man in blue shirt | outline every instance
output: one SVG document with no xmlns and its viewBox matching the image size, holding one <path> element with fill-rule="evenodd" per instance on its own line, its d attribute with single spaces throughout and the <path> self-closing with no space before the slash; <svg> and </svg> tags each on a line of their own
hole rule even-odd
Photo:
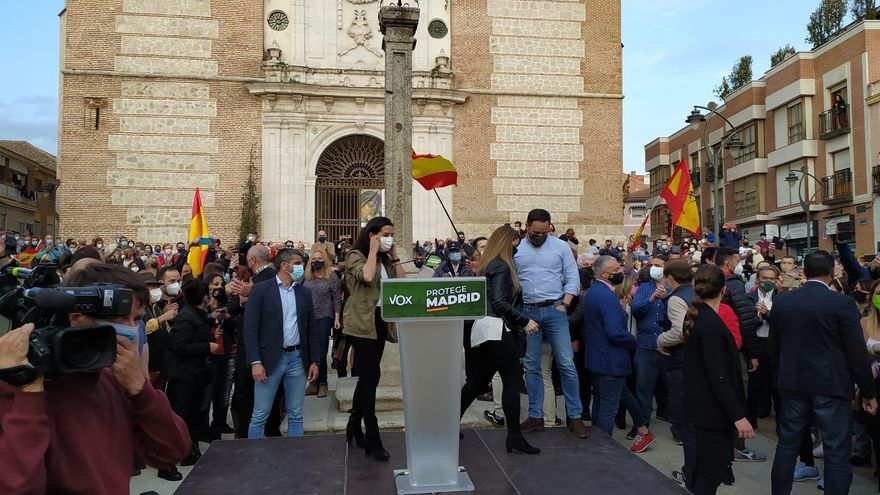
<svg viewBox="0 0 880 495">
<path fill-rule="evenodd" d="M 666 289 L 664 283 L 664 268 L 666 257 L 662 255 L 657 255 L 651 261 L 649 269 L 651 280 L 639 285 L 632 302 L 631 309 L 632 316 L 636 319 L 638 331 L 637 336 L 637 345 L 634 361 L 634 370 L 636 381 L 636 399 L 645 418 L 650 419 L 651 415 L 654 391 L 662 369 L 661 355 L 657 349 L 657 340 L 661 331 L 660 324 L 666 317 Z"/>
<path fill-rule="evenodd" d="M 529 417 L 520 425 L 523 433 L 544 430 L 543 409 L 544 391 L 541 372 L 541 341 L 547 341 L 550 345 L 560 374 L 566 405 L 569 430 L 578 438 L 585 438 L 590 434 L 581 417 L 582 405 L 579 394 L 579 384 L 577 372 L 573 362 L 573 354 L 566 311 L 579 291 L 579 275 L 575 259 L 567 243 L 550 235 L 552 221 L 548 211 L 541 209 L 534 209 L 528 214 L 526 226 L 527 230 L 526 242 L 522 242 L 515 253 L 516 272 L 522 287 L 526 313 L 529 318 L 538 323 L 539 329 L 527 337 L 527 346 L 524 360 L 526 385 L 529 401 Z"/>
</svg>

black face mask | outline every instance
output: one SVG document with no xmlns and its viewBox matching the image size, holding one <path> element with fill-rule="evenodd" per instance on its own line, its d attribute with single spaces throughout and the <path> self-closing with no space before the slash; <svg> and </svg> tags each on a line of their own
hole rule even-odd
<svg viewBox="0 0 880 495">
<path fill-rule="evenodd" d="M 528 236 L 530 242 L 534 247 L 539 248 L 545 243 L 547 239 L 547 235 L 536 235 L 530 233 Z"/>
<path fill-rule="evenodd" d="M 420 268 L 424 266 L 424 262 L 422 261 L 415 261 L 414 264 L 416 268 Z"/>
<path fill-rule="evenodd" d="M 312 264 L 312 269 L 318 271 L 322 270 L 323 269 L 325 265 L 323 261 L 313 261 Z"/>
<path fill-rule="evenodd" d="M 624 274 L 621 272 L 613 274 L 609 277 L 609 283 L 612 285 L 617 285 L 623 282 L 624 278 Z"/>
<path fill-rule="evenodd" d="M 212 297 L 216 299 L 218 299 L 223 291 L 223 289 L 221 288 L 217 288 L 212 290 Z"/>
<path fill-rule="evenodd" d="M 861 291 L 856 290 L 852 292 L 852 296 L 858 304 L 864 304 L 867 300 L 867 295 L 866 293 Z"/>
</svg>

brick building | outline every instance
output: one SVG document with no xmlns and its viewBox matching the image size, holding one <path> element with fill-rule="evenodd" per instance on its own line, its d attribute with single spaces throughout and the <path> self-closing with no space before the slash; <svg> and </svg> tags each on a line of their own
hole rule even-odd
<svg viewBox="0 0 880 495">
<path fill-rule="evenodd" d="M 34 235 L 42 237 L 48 234 L 55 235 L 58 218 L 55 195 L 58 184 L 56 177 L 56 157 L 24 141 L 11 141 L 1 140 L 0 145 L 0 230 Z"/>
<path fill-rule="evenodd" d="M 650 177 L 652 205 L 674 167 L 682 158 L 688 161 L 700 208 L 702 225 L 713 230 L 713 208 L 718 204 L 721 223 L 732 222 L 751 240 L 756 240 L 761 232 L 786 239 L 788 252 L 799 255 L 806 251 L 808 232 L 803 204 L 809 206 L 813 249 L 833 249 L 831 237 L 839 222 L 851 222 L 855 229 L 854 247 L 858 253 L 874 253 L 880 237 L 880 216 L 874 213 L 877 206 L 880 141 L 880 74 L 880 21 L 861 21 L 850 26 L 843 32 L 815 50 L 793 54 L 765 73 L 763 77 L 738 89 L 716 110 L 731 121 L 743 143 L 741 150 L 719 150 L 722 140 L 732 129 L 715 115 L 697 128 L 685 127 L 668 137 L 660 137 L 645 146 L 646 170 Z M 704 142 L 723 157 L 719 180 L 713 182 L 714 170 L 710 170 Z M 653 232 L 666 221 L 666 206 L 661 204 L 650 213 Z M 716 184 L 718 202 L 712 199 Z M 843 100 L 837 105 L 833 104 L 837 95 Z M 809 174 L 801 182 L 802 170 Z M 704 139 L 707 124 L 709 140 Z M 683 118 L 689 109 L 683 109 Z"/>
<path fill-rule="evenodd" d="M 646 182 L 647 176 L 632 173 L 625 175 L 623 188 L 624 210 L 624 234 L 627 239 L 635 233 L 641 225 L 648 213 L 647 202 L 650 198 L 650 185 Z M 641 234 L 650 237 L 652 233 L 649 222 Z"/>
<path fill-rule="evenodd" d="M 61 16 L 60 208 L 64 233 L 113 238 L 122 234 L 148 242 L 185 238 L 194 188 L 201 187 L 211 233 L 224 239 L 236 236 L 248 162 L 257 164 L 263 239 L 312 241 L 316 231 L 355 233 L 365 219 L 383 211 L 384 58 L 378 24 L 379 0 L 245 0 L 69 0 Z M 456 162 L 460 186 L 439 191 L 459 226 L 470 234 L 485 233 L 501 223 L 522 220 L 529 209 L 539 206 L 550 210 L 558 227 L 571 226 L 584 235 L 620 235 L 622 220 L 620 1 L 429 0 L 423 1 L 413 60 L 413 144 L 416 152 L 441 154 Z M 414 236 L 422 239 L 453 233 L 434 195 L 413 184 Z"/>
</svg>

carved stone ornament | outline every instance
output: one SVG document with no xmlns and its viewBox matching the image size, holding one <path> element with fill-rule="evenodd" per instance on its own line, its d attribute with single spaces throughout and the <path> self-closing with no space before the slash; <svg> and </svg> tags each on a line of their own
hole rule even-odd
<svg viewBox="0 0 880 495">
<path fill-rule="evenodd" d="M 373 37 L 373 30 L 370 26 L 366 18 L 366 10 L 355 10 L 353 20 L 346 32 L 355 44 L 347 49 L 340 51 L 337 55 L 343 56 L 356 49 L 362 47 L 371 53 L 380 58 L 384 56 L 382 52 L 367 44 Z"/>
</svg>

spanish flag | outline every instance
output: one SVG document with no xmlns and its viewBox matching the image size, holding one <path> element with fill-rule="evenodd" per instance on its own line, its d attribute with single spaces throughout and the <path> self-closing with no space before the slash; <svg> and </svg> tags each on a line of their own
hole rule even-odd
<svg viewBox="0 0 880 495">
<path fill-rule="evenodd" d="M 700 226 L 699 209 L 694 195 L 692 182 L 686 161 L 682 159 L 660 194 L 661 198 L 665 200 L 672 214 L 673 225 L 678 226 L 688 231 L 696 238 L 700 238 Z"/>
<path fill-rule="evenodd" d="M 634 251 L 639 246 L 641 242 L 641 238 L 645 228 L 647 222 L 650 216 L 650 211 L 645 216 L 643 221 L 638 229 L 633 235 L 631 239 L 632 243 L 630 248 L 630 252 Z"/>
<path fill-rule="evenodd" d="M 457 185 L 457 173 L 455 167 L 450 161 L 439 155 L 424 154 L 420 155 L 412 152 L 412 177 L 422 185 L 426 190 L 430 190 L 451 185 Z"/>
<path fill-rule="evenodd" d="M 189 239 L 190 243 L 199 242 L 203 239 L 209 237 L 209 232 L 205 218 L 204 211 L 200 195 L 200 189 L 196 187 L 192 209 L 192 217 L 189 234 Z M 187 258 L 187 262 L 190 266 L 194 277 L 198 277 L 202 272 L 207 254 L 208 248 L 207 244 L 198 244 L 190 247 Z"/>
</svg>

